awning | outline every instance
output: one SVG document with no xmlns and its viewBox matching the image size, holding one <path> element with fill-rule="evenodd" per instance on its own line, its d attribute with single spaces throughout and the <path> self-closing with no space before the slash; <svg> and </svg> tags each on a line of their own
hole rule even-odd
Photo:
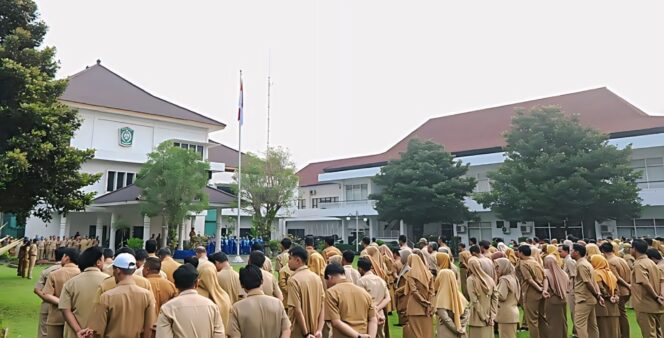
<svg viewBox="0 0 664 338">
<path fill-rule="evenodd" d="M 92 202 L 90 206 L 95 207 L 111 206 L 135 204 L 140 203 L 140 195 L 143 189 L 133 184 L 132 184 L 122 188 L 95 198 Z M 205 191 L 208 196 L 208 203 L 210 207 L 229 207 L 232 202 L 236 200 L 236 196 L 221 190 L 212 187 L 206 186 Z"/>
</svg>

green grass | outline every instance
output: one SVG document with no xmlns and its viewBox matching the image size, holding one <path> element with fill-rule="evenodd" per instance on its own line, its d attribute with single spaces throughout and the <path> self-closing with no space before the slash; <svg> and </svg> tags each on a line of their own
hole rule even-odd
<svg viewBox="0 0 664 338">
<path fill-rule="evenodd" d="M 4 265 L 0 265 L 0 325 L 9 328 L 9 337 L 33 337 L 36 335 L 39 318 L 39 312 L 40 300 L 32 291 L 40 272 L 43 270 L 44 266 L 37 266 L 34 271 L 32 280 L 17 278 L 15 269 L 11 269 Z M 402 328 L 393 325 L 398 322 L 398 320 L 395 312 L 390 316 L 389 321 L 391 338 L 403 338 Z M 642 336 L 636 322 L 634 312 L 628 309 L 628 317 L 630 321 L 630 337 L 636 337 Z M 521 332 L 516 336 L 520 338 L 529 338 L 528 332 Z M 238 270 L 243 265 L 233 265 L 234 269 Z M 571 321 L 568 326 L 571 335 Z"/>
</svg>

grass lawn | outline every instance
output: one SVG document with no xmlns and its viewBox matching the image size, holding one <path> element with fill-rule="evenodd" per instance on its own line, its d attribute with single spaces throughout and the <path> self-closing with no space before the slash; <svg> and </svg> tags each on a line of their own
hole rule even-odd
<svg viewBox="0 0 664 338">
<path fill-rule="evenodd" d="M 9 327 L 9 337 L 35 337 L 36 335 L 39 318 L 39 313 L 40 299 L 32 292 L 35 282 L 44 266 L 39 266 L 35 268 L 32 280 L 17 278 L 15 269 L 11 269 L 4 265 L 0 265 L 0 326 Z M 398 322 L 395 312 L 389 319 L 391 338 L 402 338 L 402 328 L 393 325 Z M 641 336 L 632 310 L 628 310 L 628 314 L 631 329 L 630 336 L 635 338 Z M 529 337 L 528 332 L 523 332 L 516 335 L 520 338 L 525 338 Z M 239 270 L 240 265 L 234 265 L 235 270 Z M 571 322 L 568 326 L 571 336 Z"/>
</svg>

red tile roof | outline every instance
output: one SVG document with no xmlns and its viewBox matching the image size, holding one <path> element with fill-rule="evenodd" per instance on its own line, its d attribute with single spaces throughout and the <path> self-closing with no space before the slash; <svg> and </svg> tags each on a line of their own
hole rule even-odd
<svg viewBox="0 0 664 338">
<path fill-rule="evenodd" d="M 650 116 L 626 101 L 606 88 L 599 88 L 590 90 L 539 99 L 452 115 L 432 118 L 385 152 L 373 155 L 311 163 L 298 172 L 300 186 L 314 185 L 318 183 L 318 174 L 328 172 L 383 164 L 392 159 L 396 159 L 407 147 L 408 142 L 414 138 L 432 141 L 443 145 L 446 150 L 458 155 L 495 152 L 505 145 L 503 134 L 510 129 L 512 118 L 516 108 L 531 108 L 535 106 L 557 105 L 561 107 L 566 114 L 576 114 L 582 124 L 615 136 L 632 133 L 646 133 L 650 130 L 664 127 L 664 116 Z"/>
</svg>

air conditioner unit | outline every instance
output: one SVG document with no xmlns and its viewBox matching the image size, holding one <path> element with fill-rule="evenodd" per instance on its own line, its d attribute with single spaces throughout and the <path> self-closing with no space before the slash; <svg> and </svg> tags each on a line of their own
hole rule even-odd
<svg viewBox="0 0 664 338">
<path fill-rule="evenodd" d="M 456 232 L 459 233 L 465 233 L 466 231 L 466 226 L 464 225 L 457 225 L 456 228 Z"/>
<path fill-rule="evenodd" d="M 316 190 L 310 190 L 310 195 L 316 195 Z"/>
<path fill-rule="evenodd" d="M 511 233 L 511 229 L 509 227 L 503 226 L 502 229 L 502 233 L 505 234 L 509 234 Z"/>
<path fill-rule="evenodd" d="M 523 225 L 520 227 L 522 235 L 523 234 L 530 234 L 532 232 L 531 227 L 532 226 L 527 225 Z"/>
</svg>

